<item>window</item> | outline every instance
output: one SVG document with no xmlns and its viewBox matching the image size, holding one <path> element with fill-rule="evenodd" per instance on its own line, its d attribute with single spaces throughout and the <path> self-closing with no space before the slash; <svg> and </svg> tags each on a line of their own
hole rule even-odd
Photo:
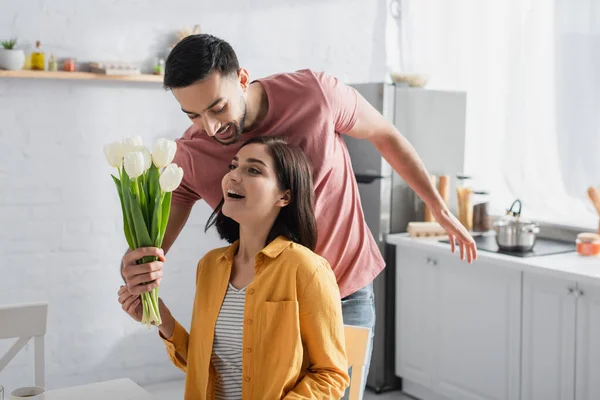
<svg viewBox="0 0 600 400">
<path fill-rule="evenodd" d="M 527 218 L 564 225 L 598 229 L 598 216 L 587 197 L 587 187 L 600 184 L 600 4 L 595 0 L 463 0 L 449 2 L 445 0 L 400 0 L 401 18 L 388 17 L 387 42 L 389 64 L 408 72 L 428 73 L 430 77 L 428 88 L 463 90 L 468 92 L 466 172 L 475 176 L 479 184 L 492 191 L 492 208 L 502 214 L 515 198 L 521 198 Z"/>
</svg>

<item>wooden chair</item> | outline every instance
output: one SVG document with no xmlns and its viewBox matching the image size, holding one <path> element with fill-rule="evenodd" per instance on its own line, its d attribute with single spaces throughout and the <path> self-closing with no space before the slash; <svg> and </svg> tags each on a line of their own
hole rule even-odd
<svg viewBox="0 0 600 400">
<path fill-rule="evenodd" d="M 0 360 L 0 373 L 16 355 L 32 338 L 34 342 L 34 382 L 36 386 L 45 387 L 45 365 L 44 342 L 44 336 L 46 332 L 47 320 L 47 312 L 48 304 L 44 302 L 42 303 L 36 303 L 7 306 L 0 306 L 0 340 L 4 339 L 19 338 L 14 344 Z"/>
<path fill-rule="evenodd" d="M 363 384 L 362 373 L 365 362 L 368 342 L 370 338 L 370 329 L 362 327 L 347 325 L 344 326 L 346 351 L 348 360 L 348 368 L 352 367 L 352 373 L 350 385 L 349 400 L 361 400 L 361 395 Z"/>
</svg>

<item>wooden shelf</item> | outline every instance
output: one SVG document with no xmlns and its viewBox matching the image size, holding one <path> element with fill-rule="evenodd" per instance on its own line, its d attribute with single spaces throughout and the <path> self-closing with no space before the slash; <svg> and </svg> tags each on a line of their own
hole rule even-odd
<svg viewBox="0 0 600 400">
<path fill-rule="evenodd" d="M 140 75 L 106 75 L 87 72 L 44 71 L 22 70 L 14 71 L 0 70 L 0 78 L 22 78 L 45 79 L 57 79 L 80 80 L 106 80 L 132 82 L 148 82 L 163 83 L 163 77 L 159 75 L 142 74 Z"/>
</svg>

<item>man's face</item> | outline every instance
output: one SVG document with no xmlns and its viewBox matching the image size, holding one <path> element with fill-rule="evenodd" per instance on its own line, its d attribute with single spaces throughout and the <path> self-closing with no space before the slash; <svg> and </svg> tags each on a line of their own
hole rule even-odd
<svg viewBox="0 0 600 400">
<path fill-rule="evenodd" d="M 182 110 L 190 119 L 193 123 L 214 139 L 223 144 L 233 144 L 239 140 L 243 130 L 247 109 L 245 97 L 245 91 L 247 87 L 247 75 L 240 69 L 241 73 L 225 76 L 213 71 L 208 77 L 203 80 L 184 88 L 177 88 L 172 90 L 175 97 L 180 104 Z"/>
</svg>

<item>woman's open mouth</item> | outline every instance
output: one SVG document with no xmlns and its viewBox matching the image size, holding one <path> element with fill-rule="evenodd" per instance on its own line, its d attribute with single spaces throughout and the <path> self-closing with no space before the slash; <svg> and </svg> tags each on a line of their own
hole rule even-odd
<svg viewBox="0 0 600 400">
<path fill-rule="evenodd" d="M 231 199 L 237 199 L 237 200 L 245 198 L 245 196 L 237 192 L 230 189 L 228 189 L 227 192 L 227 197 Z"/>
</svg>

